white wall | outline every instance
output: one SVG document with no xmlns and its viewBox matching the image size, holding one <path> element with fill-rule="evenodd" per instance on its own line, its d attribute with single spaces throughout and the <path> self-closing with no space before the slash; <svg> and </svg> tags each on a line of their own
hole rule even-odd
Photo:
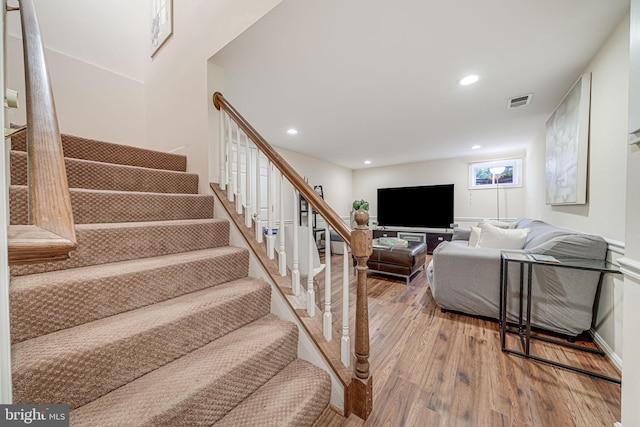
<svg viewBox="0 0 640 427">
<path fill-rule="evenodd" d="M 527 202 L 527 216 L 538 218 L 563 227 L 600 235 L 613 243 L 615 251 L 610 253 L 609 260 L 614 262 L 625 253 L 625 227 L 627 140 L 627 121 L 629 49 L 629 24 L 626 16 L 582 72 L 592 72 L 589 156 L 588 201 L 587 205 L 565 206 L 550 206 L 545 204 L 545 127 L 541 126 L 539 140 L 530 152 L 530 182 L 537 183 L 530 193 Z M 596 323 L 597 340 L 610 351 L 614 362 L 620 364 L 622 359 L 623 331 L 623 280 L 621 276 L 607 275 L 603 285 Z M 559 100 L 565 95 L 559 93 Z"/>
<path fill-rule="evenodd" d="M 550 206 L 545 204 L 545 188 L 542 184 L 530 195 L 531 199 L 527 206 L 528 215 L 562 226 L 601 235 L 609 239 L 624 241 L 625 231 L 624 222 L 626 178 L 626 143 L 628 84 L 628 16 L 616 28 L 609 38 L 583 71 L 592 73 L 588 185 L 588 201 L 587 205 L 565 206 Z M 531 167 L 534 181 L 544 184 L 545 178 L 545 155 L 544 124 L 542 124 L 539 141 L 532 151 Z M 564 93 L 558 95 L 560 100 Z"/>
<path fill-rule="evenodd" d="M 173 2 L 173 34 L 152 60 L 148 47 L 150 30 L 148 2 L 120 0 L 102 3 L 73 0 L 62 2 L 36 0 L 35 4 L 41 27 L 62 132 L 108 141 L 169 151 L 179 149 L 188 156 L 188 170 L 200 174 L 200 192 L 208 192 L 208 109 L 211 99 L 207 62 L 210 57 L 282 0 L 219 0 L 204 2 Z M 7 72 L 8 87 L 19 90 L 24 106 L 24 90 L 19 17 L 18 13 L 9 13 L 9 58 Z M 14 113 L 14 121 L 24 123 L 24 109 Z"/>
<path fill-rule="evenodd" d="M 377 214 L 377 188 L 425 185 L 454 184 L 454 215 L 457 222 L 475 221 L 479 218 L 489 217 L 493 218 L 497 217 L 496 194 L 496 188 L 469 190 L 469 163 L 514 158 L 523 158 L 523 186 L 512 188 L 500 188 L 500 218 L 514 218 L 524 215 L 527 186 L 526 172 L 527 168 L 527 161 L 525 152 L 511 152 L 498 155 L 445 159 L 386 167 L 360 169 L 353 172 L 353 198 L 363 198 L 370 202 L 370 211 L 374 219 Z M 423 201 L 428 209 L 434 209 L 438 206 L 431 206 L 428 201 Z M 415 207 L 407 206 L 407 209 Z"/>
<path fill-rule="evenodd" d="M 626 243 L 624 268 L 625 272 L 624 289 L 624 304 L 623 357 L 625 362 L 623 372 L 622 397 L 622 422 L 625 427 L 638 425 L 640 418 L 640 356 L 640 342 L 637 329 L 640 322 L 640 260 L 640 193 L 637 185 L 640 181 L 640 144 L 626 147 L 627 153 L 626 223 L 625 238 Z M 636 60 L 640 55 L 640 1 L 632 0 L 631 4 L 632 28 L 631 32 L 633 56 Z M 634 72 L 629 77 L 633 80 L 637 97 L 638 77 L 634 66 Z M 634 96 L 633 101 L 636 106 L 639 100 Z M 637 122 L 638 117 L 632 117 L 632 123 Z"/>
<path fill-rule="evenodd" d="M 302 176 L 307 178 L 310 186 L 323 185 L 324 200 L 343 218 L 349 218 L 350 213 L 353 200 L 352 193 L 353 179 L 352 170 L 295 152 L 278 147 L 274 147 L 279 154 Z"/>
<path fill-rule="evenodd" d="M 282 0 L 218 0 L 203 2 L 174 2 L 174 14 L 173 35 L 152 59 L 147 60 L 144 74 L 147 127 L 146 131 L 149 145 L 166 152 L 182 146 L 188 158 L 188 170 L 200 174 L 200 192 L 208 192 L 207 176 L 209 160 L 205 154 L 208 150 L 210 105 L 212 93 L 208 91 L 215 85 L 208 81 L 210 73 L 208 59 L 230 41 L 278 4 Z"/>
<path fill-rule="evenodd" d="M 142 79 L 145 54 L 146 29 L 139 24 L 147 18 L 145 2 L 132 2 L 125 0 L 116 0 L 105 3 L 87 2 L 79 0 L 60 2 L 36 0 L 35 5 L 43 39 L 46 49 L 45 53 L 49 69 L 61 132 L 120 143 L 141 146 L 146 144 L 144 95 Z M 13 123 L 25 123 L 25 98 L 21 32 L 18 12 L 10 12 L 8 16 L 7 63 L 7 87 L 18 90 L 21 108 L 13 113 Z"/>
</svg>

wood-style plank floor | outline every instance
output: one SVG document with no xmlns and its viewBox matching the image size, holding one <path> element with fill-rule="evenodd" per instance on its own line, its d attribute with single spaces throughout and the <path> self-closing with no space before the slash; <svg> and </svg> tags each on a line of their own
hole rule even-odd
<svg viewBox="0 0 640 427">
<path fill-rule="evenodd" d="M 365 423 L 353 415 L 347 420 L 325 413 L 317 425 L 358 426 L 456 426 L 491 427 L 495 426 L 580 427 L 613 426 L 621 417 L 621 390 L 619 385 L 501 352 L 498 326 L 496 322 L 450 312 L 442 312 L 433 299 L 424 270 L 406 287 L 404 280 L 369 274 L 369 304 L 371 347 L 370 364 L 373 377 L 373 411 Z M 606 358 L 536 341 L 531 350 L 537 354 L 574 365 L 597 370 L 607 375 L 619 378 L 619 374 Z M 340 301 L 343 255 L 332 255 L 334 301 Z M 353 295 L 355 282 L 352 277 L 350 288 Z M 594 345 L 586 339 L 579 344 Z M 334 304 L 334 311 L 340 311 L 339 304 Z M 518 345 L 514 338 L 510 345 Z"/>
</svg>

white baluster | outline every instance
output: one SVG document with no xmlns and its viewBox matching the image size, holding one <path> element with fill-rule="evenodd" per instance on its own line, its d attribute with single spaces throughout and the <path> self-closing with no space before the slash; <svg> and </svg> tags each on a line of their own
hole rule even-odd
<svg viewBox="0 0 640 427">
<path fill-rule="evenodd" d="M 245 226 L 249 229 L 252 225 L 252 181 L 252 171 L 251 167 L 252 163 L 252 157 L 249 138 L 245 134 L 245 181 L 246 185 L 245 198 Z"/>
<path fill-rule="evenodd" d="M 259 243 L 263 243 L 263 235 L 261 215 L 262 211 L 262 193 L 261 170 L 261 162 L 260 151 L 256 146 L 256 206 L 255 229 L 255 233 L 256 239 Z"/>
<path fill-rule="evenodd" d="M 228 179 L 227 195 L 229 203 L 234 201 L 233 171 L 232 169 L 233 159 L 233 135 L 232 128 L 233 126 L 231 121 L 228 117 L 227 136 L 227 171 Z"/>
<path fill-rule="evenodd" d="M 307 256 L 307 312 L 310 317 L 315 317 L 315 307 L 314 276 L 313 272 L 314 268 L 313 245 L 315 244 L 313 236 L 313 227 L 309 218 L 312 207 L 311 207 L 310 203 L 308 207 L 309 211 L 307 226 L 308 239 Z"/>
<path fill-rule="evenodd" d="M 343 332 L 341 340 L 341 360 L 344 366 L 350 366 L 351 358 L 351 351 L 349 331 L 349 285 L 350 271 L 349 260 L 351 260 L 347 244 L 343 242 L 343 289 L 342 314 Z"/>
<path fill-rule="evenodd" d="M 222 190 L 226 190 L 226 163 L 227 159 L 226 152 L 225 127 L 225 123 L 226 113 L 222 110 L 220 110 L 219 119 L 219 134 L 220 144 L 219 148 L 220 164 L 220 168 L 219 185 Z"/>
<path fill-rule="evenodd" d="M 299 223 L 298 219 L 299 211 L 299 193 L 294 187 L 293 192 L 294 197 L 293 210 L 293 221 L 294 223 L 292 228 L 293 232 L 292 238 L 293 242 L 292 254 L 290 254 L 292 257 L 292 291 L 295 296 L 298 296 L 300 292 L 300 283 L 299 260 Z"/>
<path fill-rule="evenodd" d="M 326 340 L 331 340 L 332 334 L 331 289 L 331 258 L 330 235 L 330 229 L 329 224 L 325 219 L 325 308 L 323 318 L 323 334 Z"/>
<path fill-rule="evenodd" d="M 278 230 L 279 248 L 278 254 L 279 264 L 279 271 L 282 277 L 287 275 L 286 253 L 285 246 L 285 233 L 284 206 L 284 177 L 282 173 L 280 173 L 279 199 L 279 226 Z"/>
<path fill-rule="evenodd" d="M 242 165 L 241 134 L 242 132 L 238 126 L 236 132 L 237 137 L 236 146 L 236 184 L 235 188 L 236 194 L 236 212 L 241 215 L 243 211 L 242 200 Z"/>
<path fill-rule="evenodd" d="M 268 258 L 272 260 L 275 258 L 275 235 L 273 234 L 275 226 L 274 222 L 274 205 L 275 207 L 273 189 L 273 165 L 269 160 L 267 166 L 267 250 Z"/>
</svg>

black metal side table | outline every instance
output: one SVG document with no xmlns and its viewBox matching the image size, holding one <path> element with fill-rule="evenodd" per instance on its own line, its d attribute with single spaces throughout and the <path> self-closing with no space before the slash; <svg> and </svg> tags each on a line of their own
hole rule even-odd
<svg viewBox="0 0 640 427">
<path fill-rule="evenodd" d="M 532 334 L 531 327 L 532 276 L 534 264 L 552 268 L 568 268 L 600 272 L 598 287 L 600 289 L 605 273 L 621 274 L 618 267 L 606 261 L 589 259 L 556 257 L 545 260 L 545 255 L 531 254 L 513 251 L 501 251 L 500 292 L 500 335 L 502 351 L 573 371 L 612 382 L 620 384 L 621 380 L 592 371 L 572 366 L 537 356 L 531 354 L 531 339 L 539 340 L 603 356 L 603 352 L 599 350 L 574 344 L 537 334 Z M 518 265 L 520 270 L 518 323 L 514 325 L 518 328 L 511 328 L 507 320 L 508 271 L 510 262 Z M 506 333 L 513 333 L 519 335 L 522 351 L 506 347 Z M 526 275 L 526 290 L 524 284 Z M 596 313 L 594 307 L 594 320 Z"/>
</svg>

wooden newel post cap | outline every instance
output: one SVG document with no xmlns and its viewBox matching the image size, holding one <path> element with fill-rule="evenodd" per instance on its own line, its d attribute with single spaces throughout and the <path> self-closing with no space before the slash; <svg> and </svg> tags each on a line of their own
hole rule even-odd
<svg viewBox="0 0 640 427">
<path fill-rule="evenodd" d="M 354 219 L 358 225 L 352 232 L 352 237 L 351 241 L 352 253 L 356 258 L 361 257 L 369 257 L 372 253 L 372 232 L 366 225 L 369 220 L 369 213 L 365 210 L 360 209 L 354 213 Z"/>
</svg>

